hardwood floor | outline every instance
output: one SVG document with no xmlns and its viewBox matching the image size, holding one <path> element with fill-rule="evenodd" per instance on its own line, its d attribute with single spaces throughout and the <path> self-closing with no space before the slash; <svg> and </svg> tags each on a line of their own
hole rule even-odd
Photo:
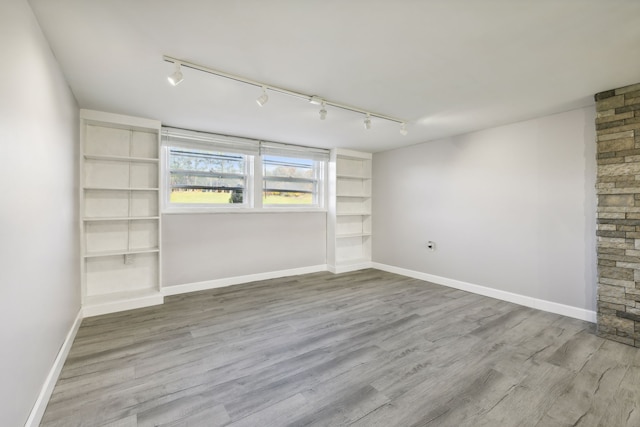
<svg viewBox="0 0 640 427">
<path fill-rule="evenodd" d="M 43 418 L 43 426 L 334 426 L 640 426 L 640 350 L 596 337 L 588 323 L 376 270 L 343 274 L 319 273 L 168 297 L 165 305 L 84 319 Z"/>
</svg>

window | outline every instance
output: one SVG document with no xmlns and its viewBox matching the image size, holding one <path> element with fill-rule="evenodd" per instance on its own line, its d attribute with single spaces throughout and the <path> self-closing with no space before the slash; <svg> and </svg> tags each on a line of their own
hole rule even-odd
<svg viewBox="0 0 640 427">
<path fill-rule="evenodd" d="M 247 155 L 178 147 L 169 147 L 168 152 L 170 193 L 168 201 L 170 205 L 194 204 L 199 205 L 247 205 L 247 181 L 249 160 Z"/>
<path fill-rule="evenodd" d="M 328 157 L 328 150 L 232 137 L 168 128 L 163 128 L 163 154 L 164 212 L 186 212 L 200 210 L 216 210 L 233 208 L 248 209 L 316 209 L 324 207 L 325 183 L 324 179 Z"/>
<path fill-rule="evenodd" d="M 262 156 L 263 172 L 263 206 L 278 205 L 311 205 L 318 206 L 319 196 L 318 185 L 321 177 L 319 163 L 310 159 L 303 159 L 273 156 Z"/>
<path fill-rule="evenodd" d="M 327 150 L 263 141 L 260 146 L 262 166 L 262 202 L 264 207 L 311 207 L 322 208 L 324 204 L 324 177 L 328 154 Z"/>
</svg>

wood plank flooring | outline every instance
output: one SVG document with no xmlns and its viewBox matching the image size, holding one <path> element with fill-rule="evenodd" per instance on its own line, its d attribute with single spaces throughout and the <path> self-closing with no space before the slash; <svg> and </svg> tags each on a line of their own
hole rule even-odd
<svg viewBox="0 0 640 427">
<path fill-rule="evenodd" d="M 596 337 L 592 324 L 376 270 L 367 270 L 344 274 L 318 273 L 169 297 L 165 305 L 84 319 L 42 420 L 42 426 L 226 426 L 233 427 L 248 426 L 538 426 L 640 426 L 640 350 Z"/>
</svg>

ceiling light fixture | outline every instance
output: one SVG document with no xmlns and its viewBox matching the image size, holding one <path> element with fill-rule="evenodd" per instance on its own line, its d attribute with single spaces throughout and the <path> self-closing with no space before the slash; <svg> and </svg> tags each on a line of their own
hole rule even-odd
<svg viewBox="0 0 640 427">
<path fill-rule="evenodd" d="M 169 77 L 169 81 L 173 84 L 176 85 L 182 81 L 182 74 L 180 70 L 181 66 L 250 85 L 263 88 L 263 94 L 255 100 L 261 107 L 269 100 L 266 90 L 283 94 L 307 101 L 315 105 L 322 105 L 320 112 L 321 121 L 326 119 L 326 105 L 345 110 L 366 115 L 365 122 L 365 126 L 368 130 L 371 126 L 371 117 L 375 117 L 381 119 L 397 123 L 401 125 L 407 120 L 373 112 L 349 105 L 333 101 L 328 100 L 316 95 L 309 95 L 279 87 L 252 80 L 236 75 L 213 69 L 190 62 L 164 55 L 163 60 L 176 64 L 176 72 Z M 172 80 L 176 75 L 177 79 Z"/>
<path fill-rule="evenodd" d="M 406 136 L 408 134 L 408 130 L 406 128 L 406 123 L 402 122 L 400 128 L 400 133 L 402 136 Z"/>
<path fill-rule="evenodd" d="M 263 92 L 256 100 L 257 104 L 262 107 L 263 105 L 267 103 L 269 98 L 266 92 L 266 88 L 267 87 L 263 86 L 262 87 Z"/>
<path fill-rule="evenodd" d="M 176 86 L 183 81 L 183 75 L 181 71 L 181 66 L 180 62 L 174 61 L 175 67 L 175 72 L 168 76 L 168 81 L 174 86 Z"/>
<path fill-rule="evenodd" d="M 367 130 L 371 128 L 371 118 L 370 113 L 367 113 L 365 118 L 364 121 L 364 126 Z"/>
<path fill-rule="evenodd" d="M 321 109 L 319 112 L 320 118 L 321 120 L 325 120 L 327 115 L 327 111 L 325 107 L 325 101 L 322 101 L 321 105 Z"/>
</svg>

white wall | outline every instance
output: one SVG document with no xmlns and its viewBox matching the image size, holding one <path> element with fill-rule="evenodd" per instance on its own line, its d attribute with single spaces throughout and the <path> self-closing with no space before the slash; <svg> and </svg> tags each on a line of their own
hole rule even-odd
<svg viewBox="0 0 640 427">
<path fill-rule="evenodd" d="M 373 165 L 373 261 L 380 263 L 589 310 L 595 310 L 596 274 L 595 239 L 595 111 L 593 106 L 572 111 L 455 137 L 375 154 Z M 428 239 L 437 242 L 437 251 L 431 252 L 424 247 Z"/>
<path fill-rule="evenodd" d="M 261 213 L 173 214 L 163 215 L 162 245 L 163 253 L 162 270 L 164 287 L 275 271 L 321 265 L 326 263 L 326 214 L 321 212 L 309 213 Z"/>
<path fill-rule="evenodd" d="M 77 109 L 75 101 L 26 0 L 3 0 L 0 4 L 0 55 L 3 59 L 0 87 L 0 181 L 2 185 L 0 206 L 0 426 L 20 426 L 25 423 L 57 354 L 80 308 L 78 263 L 77 198 L 78 184 L 76 154 L 78 136 Z"/>
</svg>

